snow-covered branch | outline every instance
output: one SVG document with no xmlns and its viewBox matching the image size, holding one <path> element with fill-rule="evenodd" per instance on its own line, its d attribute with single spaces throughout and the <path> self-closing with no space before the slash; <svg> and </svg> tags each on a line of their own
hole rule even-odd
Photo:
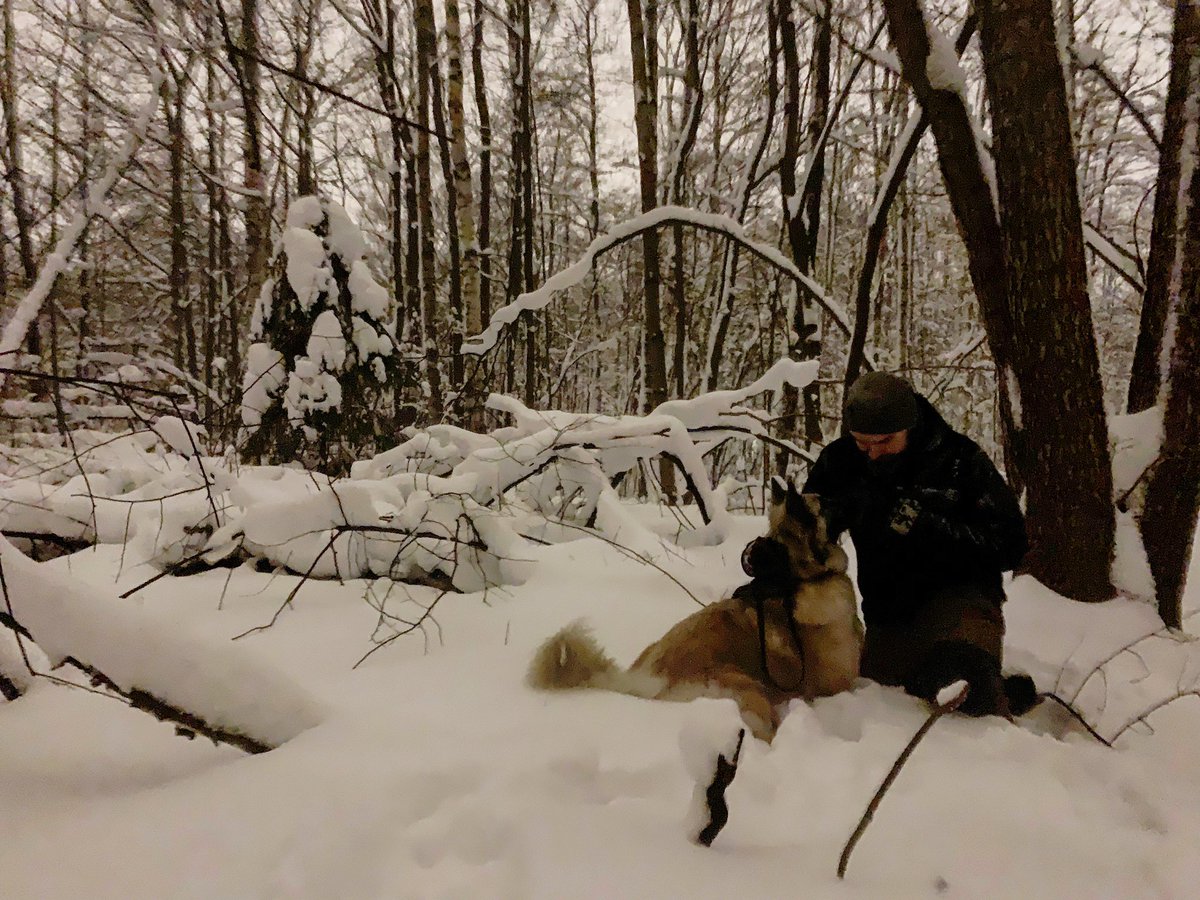
<svg viewBox="0 0 1200 900">
<path fill-rule="evenodd" d="M 552 276 L 538 289 L 518 296 L 514 301 L 493 313 L 488 328 L 463 342 L 462 352 L 477 355 L 490 351 L 495 345 L 504 327 L 516 321 L 523 312 L 545 308 L 556 294 L 580 283 L 593 269 L 597 258 L 612 249 L 639 236 L 647 230 L 678 224 L 722 235 L 779 270 L 827 312 L 840 330 L 848 336 L 850 332 L 849 318 L 842 306 L 830 298 L 816 281 L 800 272 L 794 263 L 773 246 L 751 239 L 739 223 L 727 216 L 676 206 L 662 206 L 622 223 L 594 240 L 576 263 Z"/>
<path fill-rule="evenodd" d="M 325 711 L 308 693 L 229 642 L 211 642 L 180 633 L 177 622 L 150 613 L 82 581 L 61 574 L 23 556 L 6 540 L 0 537 L 0 571 L 3 577 L 3 624 L 36 642 L 53 666 L 68 662 L 127 699 L 131 704 L 181 728 L 255 752 L 272 749 L 321 722 Z"/>
<path fill-rule="evenodd" d="M 0 360 L 13 359 L 60 275 L 66 270 L 69 260 L 86 228 L 95 217 L 107 215 L 106 201 L 110 191 L 125 171 L 137 151 L 144 142 L 160 98 L 160 87 L 166 75 L 161 66 L 154 66 L 147 99 L 129 127 L 122 145 L 109 161 L 105 169 L 87 194 L 82 208 L 66 226 L 53 250 L 48 256 L 35 282 L 19 303 L 0 334 Z M 0 389 L 4 385 L 6 374 L 0 370 Z"/>
</svg>

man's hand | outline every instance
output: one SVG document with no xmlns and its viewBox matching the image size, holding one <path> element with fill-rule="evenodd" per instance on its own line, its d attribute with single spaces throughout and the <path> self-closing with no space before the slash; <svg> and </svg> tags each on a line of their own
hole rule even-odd
<svg viewBox="0 0 1200 900">
<path fill-rule="evenodd" d="M 902 492 L 896 499 L 891 509 L 888 519 L 889 527 L 898 534 L 905 535 L 909 533 L 923 515 L 942 518 L 953 518 L 962 494 L 955 489 L 911 488 Z"/>
</svg>

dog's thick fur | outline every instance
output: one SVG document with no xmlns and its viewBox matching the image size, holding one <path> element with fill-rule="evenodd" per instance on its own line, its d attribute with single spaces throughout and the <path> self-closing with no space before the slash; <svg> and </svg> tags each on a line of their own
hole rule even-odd
<svg viewBox="0 0 1200 900">
<path fill-rule="evenodd" d="M 767 535 L 787 549 L 792 597 L 767 594 L 764 604 L 768 672 L 764 671 L 755 603 L 734 596 L 714 603 L 678 623 L 642 653 L 628 669 L 622 669 L 600 648 L 583 623 L 573 623 L 548 640 L 536 653 L 527 675 L 532 687 L 549 690 L 588 688 L 614 691 L 647 698 L 684 701 L 702 696 L 734 698 L 754 736 L 769 742 L 779 726 L 778 706 L 786 700 L 830 695 L 848 689 L 858 676 L 863 634 L 844 551 L 833 541 L 816 495 L 802 495 L 775 481 Z M 788 599 L 803 653 L 798 655 L 787 619 Z"/>
</svg>

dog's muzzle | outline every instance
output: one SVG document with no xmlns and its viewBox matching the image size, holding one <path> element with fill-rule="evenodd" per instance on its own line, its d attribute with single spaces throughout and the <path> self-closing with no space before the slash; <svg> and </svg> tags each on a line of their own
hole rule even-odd
<svg viewBox="0 0 1200 900">
<path fill-rule="evenodd" d="M 789 572 L 789 560 L 786 548 L 778 541 L 765 537 L 755 539 L 746 545 L 741 558 L 742 567 L 745 573 L 753 578 L 773 579 L 787 576 Z"/>
</svg>

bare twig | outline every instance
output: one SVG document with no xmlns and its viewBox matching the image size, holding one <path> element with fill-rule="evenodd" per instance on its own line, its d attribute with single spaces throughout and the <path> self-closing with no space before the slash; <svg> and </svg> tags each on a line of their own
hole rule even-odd
<svg viewBox="0 0 1200 900">
<path fill-rule="evenodd" d="M 1194 689 L 1174 694 L 1161 700 L 1134 717 L 1125 722 L 1113 735 L 1110 742 L 1104 742 L 1111 746 L 1128 730 L 1138 724 L 1145 723 L 1151 714 L 1180 699 L 1191 696 L 1200 698 L 1200 690 Z"/>
<path fill-rule="evenodd" d="M 844 878 L 851 853 L 872 819 L 881 802 L 883 797 L 916 747 L 937 721 L 943 716 L 958 708 L 966 699 L 969 689 L 965 683 L 956 695 L 934 708 L 920 728 L 902 751 L 868 805 L 856 828 L 844 848 L 840 858 L 837 873 L 839 878 Z"/>
<path fill-rule="evenodd" d="M 594 530 L 563 521 L 559 521 L 555 524 L 578 531 L 607 543 L 628 557 L 652 567 L 664 575 L 679 587 L 698 605 L 702 607 L 707 606 L 678 579 L 666 570 L 647 557 L 628 547 Z"/>
<path fill-rule="evenodd" d="M 1099 742 L 1111 748 L 1113 743 L 1099 734 L 1087 721 L 1079 711 L 1071 704 L 1053 692 L 1044 692 L 1039 695 L 1040 697 L 1054 701 L 1070 714 L 1087 732 Z"/>
</svg>

